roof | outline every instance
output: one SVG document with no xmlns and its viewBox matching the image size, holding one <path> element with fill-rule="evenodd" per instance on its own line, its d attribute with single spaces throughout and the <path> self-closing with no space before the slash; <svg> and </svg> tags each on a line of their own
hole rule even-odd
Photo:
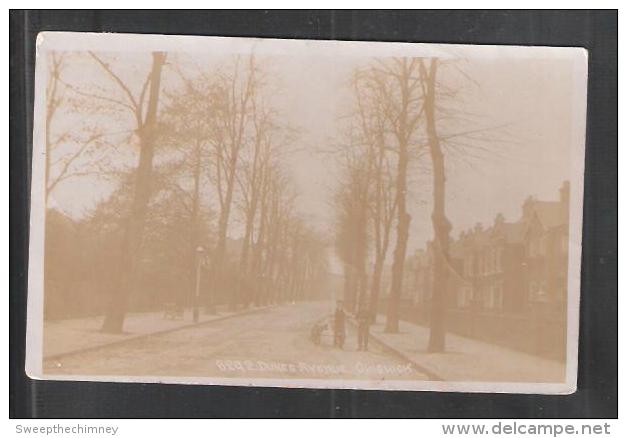
<svg viewBox="0 0 627 438">
<path fill-rule="evenodd" d="M 545 229 L 553 228 L 559 226 L 568 224 L 568 210 L 565 205 L 559 202 L 554 202 L 538 201 L 534 203 L 533 209 L 536 216 Z"/>
<path fill-rule="evenodd" d="M 515 222 L 505 222 L 502 213 L 496 216 L 493 226 L 485 229 L 480 223 L 460 233 L 459 238 L 451 238 L 449 246 L 449 253 L 451 258 L 463 258 L 464 252 L 470 249 L 475 250 L 482 246 L 494 244 L 496 239 L 502 239 L 509 244 L 523 244 L 528 229 L 536 220 L 540 224 L 544 231 L 561 226 L 567 226 L 569 221 L 568 198 L 568 193 L 564 194 L 568 187 L 567 182 L 560 191 L 560 201 L 540 201 L 530 196 L 524 201 L 522 218 Z M 430 240 L 427 244 L 426 257 L 421 254 L 421 258 L 428 257 L 432 250 L 433 244 Z"/>
<path fill-rule="evenodd" d="M 455 258 L 460 259 L 464 258 L 464 243 L 459 240 L 451 240 L 450 244 L 449 245 L 449 258 Z"/>
<path fill-rule="evenodd" d="M 475 229 L 468 233 L 466 237 L 468 239 L 467 242 L 474 246 L 475 245 L 482 245 L 489 244 L 491 236 L 492 231 L 492 227 L 486 229 Z"/>
<path fill-rule="evenodd" d="M 503 222 L 493 231 L 502 233 L 502 234 L 505 239 L 506 243 L 522 243 L 523 241 L 525 229 L 525 224 L 522 222 L 517 222 L 513 223 Z"/>
</svg>

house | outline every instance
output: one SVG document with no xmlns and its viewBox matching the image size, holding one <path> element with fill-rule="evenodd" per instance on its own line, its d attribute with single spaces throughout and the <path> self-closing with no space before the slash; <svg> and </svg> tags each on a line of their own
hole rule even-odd
<svg viewBox="0 0 627 438">
<path fill-rule="evenodd" d="M 484 294 L 485 286 L 485 281 L 484 276 L 486 271 L 485 262 L 486 262 L 485 253 L 489 242 L 490 232 L 484 229 L 482 223 L 477 223 L 473 229 L 462 232 L 458 240 L 461 246 L 462 256 L 463 260 L 462 267 L 462 276 L 466 281 L 457 292 L 457 307 L 467 309 L 476 309 L 484 307 L 485 298 Z"/>
<path fill-rule="evenodd" d="M 462 231 L 457 239 L 451 239 L 449 246 L 447 286 L 448 307 L 467 310 L 509 313 L 523 313 L 539 303 L 564 303 L 566 298 L 568 235 L 569 185 L 566 181 L 560 190 L 560 201 L 540 201 L 530 197 L 522 205 L 523 214 L 517 222 L 507 222 L 501 213 L 496 216 L 492 225 L 486 229 L 480 222 L 471 229 Z M 411 269 L 407 270 L 412 278 L 405 282 L 406 287 L 413 287 L 413 304 L 425 307 L 430 301 L 433 294 L 434 264 L 435 255 L 432 240 L 424 248 L 417 251 L 409 258 Z M 411 291 L 405 291 L 404 296 L 408 297 Z"/>
<path fill-rule="evenodd" d="M 413 266 L 415 282 L 415 289 L 413 295 L 413 301 L 414 305 L 421 306 L 430 301 L 432 296 L 433 279 L 432 258 L 432 252 L 424 249 L 418 249 L 413 256 Z"/>
<path fill-rule="evenodd" d="M 531 197 L 522 204 L 522 215 L 517 221 L 508 222 L 502 214 L 496 215 L 492 224 L 486 228 L 480 223 L 450 239 L 446 278 L 447 310 L 447 331 L 465 336 L 547 357 L 565 360 L 566 314 L 569 229 L 569 184 L 565 181 L 560 190 L 559 201 L 541 201 Z M 415 252 L 410 258 L 414 280 L 413 304 L 400 313 L 420 324 L 428 324 L 431 316 L 431 303 L 434 290 L 434 262 L 436 255 L 433 242 L 427 242 L 426 247 Z"/>
<path fill-rule="evenodd" d="M 530 307 L 536 307 L 540 304 L 555 308 L 565 307 L 567 295 L 568 250 L 569 242 L 569 183 L 565 181 L 561 188 L 559 201 L 538 201 L 532 198 L 528 198 L 523 205 L 523 219 L 525 223 L 524 239 L 525 243 L 527 302 Z"/>
<path fill-rule="evenodd" d="M 493 226 L 482 235 L 481 247 L 475 248 L 475 257 L 479 258 L 479 270 L 475 272 L 477 292 L 475 298 L 479 307 L 492 311 L 514 313 L 518 312 L 523 308 L 524 300 L 524 281 L 523 277 L 524 255 L 524 245 L 523 240 L 524 224 L 520 222 L 506 222 L 502 214 L 498 214 L 495 218 Z"/>
<path fill-rule="evenodd" d="M 411 292 L 413 304 L 417 306 L 423 306 L 430 303 L 433 293 L 434 266 L 435 252 L 434 243 L 431 241 L 427 243 L 426 250 L 421 249 L 416 251 L 411 260 L 412 283 L 413 287 Z M 463 277 L 464 249 L 460 241 L 450 240 L 449 245 L 448 258 L 446 262 L 446 266 L 450 272 L 446 282 L 447 289 L 446 298 L 449 306 L 454 306 L 458 298 L 458 292 L 469 282 Z"/>
</svg>

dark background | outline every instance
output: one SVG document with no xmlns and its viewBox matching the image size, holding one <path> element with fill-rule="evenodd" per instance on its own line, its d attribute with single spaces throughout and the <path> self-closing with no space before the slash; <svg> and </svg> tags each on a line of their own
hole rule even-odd
<svg viewBox="0 0 627 438">
<path fill-rule="evenodd" d="M 617 11 L 321 11 L 10 11 L 10 417 L 58 417 L 358 417 L 481 418 L 617 418 Z M 567 396 L 291 389 L 38 381 L 26 378 L 24 367 L 27 283 L 30 174 L 32 134 L 35 39 L 39 31 L 71 31 L 110 32 L 382 41 L 563 46 L 577 46 L 589 49 L 589 86 L 585 183 L 578 392 Z"/>
</svg>

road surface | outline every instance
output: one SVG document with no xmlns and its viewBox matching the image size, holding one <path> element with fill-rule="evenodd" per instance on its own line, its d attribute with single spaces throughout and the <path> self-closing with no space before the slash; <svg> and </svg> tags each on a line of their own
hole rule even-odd
<svg viewBox="0 0 627 438">
<path fill-rule="evenodd" d="M 323 337 L 322 345 L 314 345 L 309 338 L 310 330 L 315 322 L 326 316 L 330 316 L 332 310 L 329 302 L 311 302 L 265 308 L 251 313 L 175 331 L 137 339 L 116 345 L 112 345 L 81 353 L 76 353 L 44 362 L 44 374 L 151 376 L 204 377 L 339 379 L 394 380 L 429 380 L 426 376 L 414 369 L 412 365 L 387 352 L 371 342 L 369 351 L 357 351 L 355 329 L 347 322 L 348 334 L 343 351 L 333 347 L 330 334 Z"/>
</svg>

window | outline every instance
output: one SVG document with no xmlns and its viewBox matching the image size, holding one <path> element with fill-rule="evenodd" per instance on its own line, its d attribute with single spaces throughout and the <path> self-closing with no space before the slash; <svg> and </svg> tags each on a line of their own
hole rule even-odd
<svg viewBox="0 0 627 438">
<path fill-rule="evenodd" d="M 567 235 L 562 235 L 560 241 L 561 239 L 561 249 L 562 253 L 567 254 L 568 252 L 569 240 Z"/>
<path fill-rule="evenodd" d="M 470 305 L 472 294 L 472 288 L 468 286 L 465 286 L 461 288 L 460 293 L 458 300 L 458 306 L 461 307 L 467 307 Z"/>
<path fill-rule="evenodd" d="M 502 272 L 502 264 L 503 248 L 498 248 L 496 253 L 495 266 L 496 272 Z"/>
<path fill-rule="evenodd" d="M 494 248 L 490 248 L 489 251 L 489 273 L 493 273 L 495 269 L 495 250 Z"/>
<path fill-rule="evenodd" d="M 494 264 L 495 266 L 494 259 L 494 248 L 490 248 L 489 253 L 489 273 L 493 273 L 494 271 Z"/>
<path fill-rule="evenodd" d="M 546 302 L 548 298 L 548 295 L 545 281 L 530 281 L 529 286 L 529 299 L 532 301 Z"/>
<path fill-rule="evenodd" d="M 535 301 L 538 291 L 538 283 L 535 281 L 531 280 L 529 283 L 528 297 L 530 301 Z"/>
<path fill-rule="evenodd" d="M 489 287 L 488 292 L 488 301 L 487 306 L 492 309 L 502 309 L 503 305 L 503 289 L 501 283 L 495 283 Z"/>
<path fill-rule="evenodd" d="M 467 256 L 464 260 L 464 274 L 467 278 L 468 277 L 472 276 L 472 256 Z"/>
<path fill-rule="evenodd" d="M 498 283 L 495 287 L 494 291 L 495 297 L 495 307 L 499 309 L 503 309 L 503 303 L 504 299 L 503 294 L 503 289 L 502 284 Z"/>
<path fill-rule="evenodd" d="M 546 301 L 548 296 L 546 285 L 546 284 L 543 280 L 539 285 L 538 292 L 537 296 L 539 301 Z"/>
</svg>

